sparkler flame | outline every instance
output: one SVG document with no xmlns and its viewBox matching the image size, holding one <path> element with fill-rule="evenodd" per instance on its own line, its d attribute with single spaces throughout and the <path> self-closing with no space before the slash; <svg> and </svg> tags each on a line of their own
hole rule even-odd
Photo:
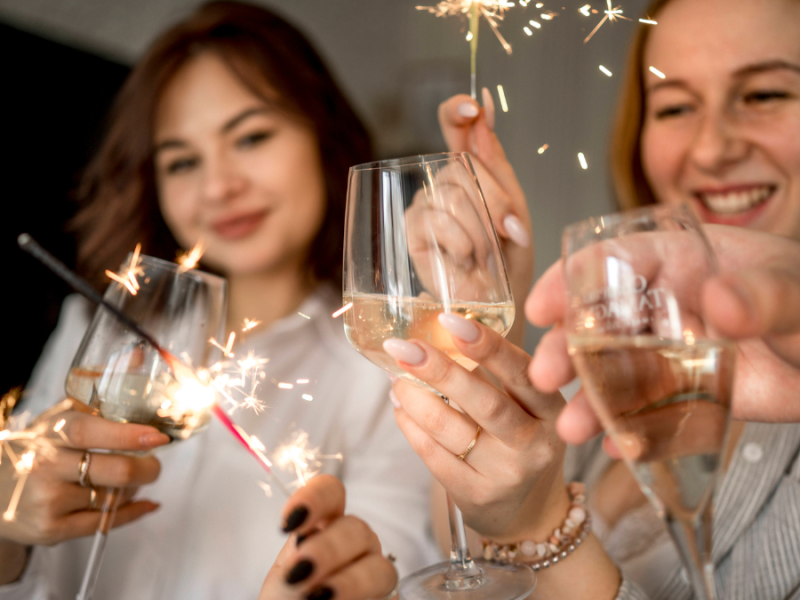
<svg viewBox="0 0 800 600">
<path fill-rule="evenodd" d="M 179 272 L 185 272 L 195 268 L 205 252 L 205 248 L 203 240 L 199 240 L 191 250 L 178 256 L 176 262 L 180 265 Z"/>
<path fill-rule="evenodd" d="M 320 472 L 323 459 L 342 460 L 342 454 L 328 455 L 319 454 L 319 448 L 313 448 L 309 447 L 308 433 L 301 431 L 293 434 L 293 440 L 288 444 L 279 447 L 276 451 L 274 457 L 275 464 L 282 468 L 293 468 L 297 478 L 295 483 L 299 487 L 304 486 L 308 480 Z"/>
<path fill-rule="evenodd" d="M 584 44 L 588 42 L 606 21 L 614 22 L 618 19 L 632 20 L 623 16 L 621 6 L 619 6 L 612 8 L 611 0 L 607 0 L 607 8 L 604 12 L 604 16 L 601 20 L 588 36 L 584 39 Z M 582 14 L 588 14 L 582 10 L 581 9 Z"/>
<path fill-rule="evenodd" d="M 499 32 L 499 21 L 504 20 L 505 12 L 516 5 L 506 0 L 443 0 L 434 6 L 416 6 L 417 10 L 425 10 L 439 17 L 455 16 L 460 15 L 468 16 L 471 10 L 476 9 L 480 15 L 484 17 L 491 27 L 496 36 L 505 50 L 509 55 L 513 52 L 510 45 Z"/>
<path fill-rule="evenodd" d="M 141 244 L 137 244 L 132 254 L 130 259 L 122 268 L 120 273 L 115 273 L 109 270 L 105 270 L 105 275 L 114 281 L 127 288 L 131 295 L 136 295 L 140 287 L 137 276 L 145 274 L 143 270 L 140 266 L 140 260 Z"/>
</svg>

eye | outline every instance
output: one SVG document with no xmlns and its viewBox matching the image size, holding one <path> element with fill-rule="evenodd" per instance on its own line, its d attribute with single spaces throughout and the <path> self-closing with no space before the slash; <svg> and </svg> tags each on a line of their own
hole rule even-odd
<svg viewBox="0 0 800 600">
<path fill-rule="evenodd" d="M 757 90 L 745 94 L 743 99 L 746 104 L 758 104 L 787 99 L 790 97 L 790 93 L 780 90 Z"/>
<path fill-rule="evenodd" d="M 166 173 L 170 175 L 188 172 L 199 164 L 199 159 L 192 157 L 183 157 L 168 162 L 165 169 Z"/>
<path fill-rule="evenodd" d="M 657 120 L 669 119 L 687 114 L 693 110 L 692 106 L 687 104 L 683 104 L 681 105 L 672 105 L 663 107 L 655 111 L 655 116 Z"/>
<path fill-rule="evenodd" d="M 254 147 L 270 139 L 274 135 L 274 131 L 255 131 L 239 138 L 236 142 L 237 149 L 246 149 Z"/>
</svg>

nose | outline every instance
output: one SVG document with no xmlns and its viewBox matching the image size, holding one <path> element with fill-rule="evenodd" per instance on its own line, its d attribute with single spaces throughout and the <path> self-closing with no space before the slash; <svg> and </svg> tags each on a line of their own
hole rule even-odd
<svg viewBox="0 0 800 600">
<path fill-rule="evenodd" d="M 244 192 L 247 186 L 247 181 L 243 174 L 238 171 L 234 162 L 229 159 L 223 152 L 214 156 L 206 158 L 203 188 L 203 197 L 205 202 L 214 204 L 228 202 Z"/>
<path fill-rule="evenodd" d="M 747 141 L 740 133 L 736 124 L 731 116 L 724 114 L 714 114 L 705 116 L 692 144 L 690 157 L 695 166 L 704 171 L 712 173 L 717 173 L 745 159 L 749 148 Z"/>
</svg>

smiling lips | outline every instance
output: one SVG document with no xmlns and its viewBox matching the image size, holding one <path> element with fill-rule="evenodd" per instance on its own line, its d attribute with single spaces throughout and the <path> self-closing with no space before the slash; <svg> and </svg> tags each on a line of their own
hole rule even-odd
<svg viewBox="0 0 800 600">
<path fill-rule="evenodd" d="M 708 190 L 695 192 L 695 196 L 707 210 L 721 216 L 730 216 L 739 215 L 762 205 L 772 196 L 776 189 L 775 185 L 760 185 L 756 186 L 740 186 L 723 190 Z"/>
<path fill-rule="evenodd" d="M 236 240 L 246 237 L 255 231 L 259 227 L 263 220 L 267 215 L 268 211 L 266 209 L 219 220 L 211 224 L 211 227 L 219 237 L 228 240 Z"/>
</svg>

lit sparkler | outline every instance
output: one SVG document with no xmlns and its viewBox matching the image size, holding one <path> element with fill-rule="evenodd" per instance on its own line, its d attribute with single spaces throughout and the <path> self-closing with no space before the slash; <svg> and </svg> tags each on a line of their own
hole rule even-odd
<svg viewBox="0 0 800 600">
<path fill-rule="evenodd" d="M 309 448 L 308 433 L 301 431 L 293 434 L 293 442 L 279 447 L 276 451 L 274 457 L 275 463 L 282 468 L 293 468 L 297 478 L 297 486 L 304 486 L 309 479 L 320 472 L 323 459 L 342 460 L 342 454 L 328 455 L 319 454 L 319 448 Z"/>
<path fill-rule="evenodd" d="M 505 11 L 514 6 L 514 3 L 504 0 L 442 0 L 435 6 L 417 6 L 417 10 L 425 10 L 439 17 L 462 15 L 469 17 L 469 34 L 468 39 L 470 43 L 471 61 L 471 97 L 477 100 L 476 58 L 477 54 L 479 22 L 481 15 L 485 18 L 503 47 L 509 55 L 513 52 L 510 45 L 499 32 L 498 24 L 504 17 Z"/>
<path fill-rule="evenodd" d="M 199 240 L 191 250 L 178 256 L 176 262 L 180 265 L 179 272 L 184 272 L 193 269 L 197 266 L 205 251 L 205 248 L 202 240 Z"/>
<path fill-rule="evenodd" d="M 604 11 L 604 16 L 601 20 L 583 42 L 587 43 L 606 21 L 614 22 L 618 19 L 631 20 L 626 17 L 622 16 L 622 9 L 620 5 L 612 9 L 611 0 L 607 0 L 607 10 Z M 584 12 L 581 8 L 581 12 L 588 16 L 587 12 Z"/>
<path fill-rule="evenodd" d="M 144 272 L 139 265 L 140 261 L 139 259 L 141 248 L 141 244 L 137 244 L 130 259 L 122 268 L 120 273 L 115 273 L 109 270 L 105 271 L 106 276 L 127 288 L 132 295 L 136 295 L 140 287 L 137 278 L 138 275 L 142 275 Z"/>
</svg>

